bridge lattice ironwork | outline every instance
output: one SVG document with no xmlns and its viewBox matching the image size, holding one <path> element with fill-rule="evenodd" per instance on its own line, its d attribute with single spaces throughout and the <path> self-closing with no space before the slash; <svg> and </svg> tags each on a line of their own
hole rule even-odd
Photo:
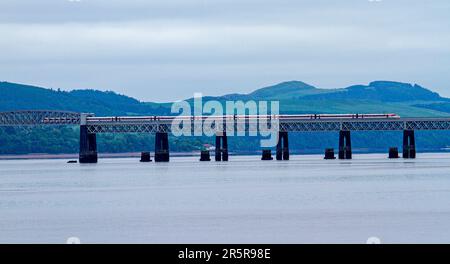
<svg viewBox="0 0 450 264">
<path fill-rule="evenodd" d="M 64 111 L 40 110 L 27 110 L 21 111 L 0 112 L 0 126 L 25 126 L 48 125 L 80 125 L 80 119 L 81 115 L 80 113 Z"/>
<path fill-rule="evenodd" d="M 341 120 L 337 119 L 333 120 L 278 120 L 279 131 L 292 132 L 327 132 L 344 130 L 355 131 L 391 131 L 414 130 L 450 130 L 450 118 L 399 118 L 401 119 L 389 120 L 384 119 L 370 120 L 357 119 L 351 120 Z M 172 127 L 170 122 L 158 121 L 137 122 L 113 121 L 104 123 L 92 122 L 91 123 L 88 118 L 87 125 L 89 133 L 141 133 L 172 132 Z M 270 125 L 261 126 L 252 124 L 251 126 L 248 122 L 235 122 L 230 124 L 226 122 L 223 131 L 235 131 L 239 129 L 246 132 L 263 131 L 269 131 Z M 193 133 L 197 124 L 192 121 L 189 126 L 191 127 Z"/>
<path fill-rule="evenodd" d="M 152 133 L 161 132 L 172 133 L 172 120 L 162 120 L 158 117 L 95 117 L 90 114 L 82 114 L 74 112 L 46 110 L 26 110 L 20 111 L 0 112 L 0 126 L 27 126 L 50 125 L 86 125 L 89 133 Z M 283 119 L 276 120 L 275 124 L 278 126 L 280 131 L 292 132 L 311 132 L 347 130 L 352 131 L 390 131 L 413 130 L 450 130 L 450 118 L 394 118 L 366 119 L 362 118 L 348 119 L 296 119 L 285 115 Z M 234 131 L 238 130 L 247 132 L 262 131 L 268 131 L 271 127 L 271 120 L 254 117 L 255 118 L 240 119 L 230 122 L 226 121 L 222 129 L 228 131 Z M 184 124 L 190 124 L 192 132 L 201 131 L 201 125 L 206 121 L 194 121 L 193 117 L 192 120 L 184 121 Z M 262 126 L 256 125 L 260 122 L 266 124 Z"/>
</svg>

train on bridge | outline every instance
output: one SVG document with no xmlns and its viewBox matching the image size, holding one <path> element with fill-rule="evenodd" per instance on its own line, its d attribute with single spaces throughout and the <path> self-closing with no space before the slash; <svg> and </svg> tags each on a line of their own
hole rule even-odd
<svg viewBox="0 0 450 264">
<path fill-rule="evenodd" d="M 194 121 L 199 120 L 214 119 L 216 118 L 222 120 L 257 120 L 261 119 L 266 120 L 332 120 L 337 119 L 341 120 L 366 119 L 400 119 L 399 115 L 391 113 L 387 114 L 314 114 L 292 115 L 233 115 L 211 116 L 204 115 L 200 116 L 130 116 L 100 117 L 88 117 L 88 121 L 97 123 L 120 122 L 137 122 L 160 121 L 186 120 L 190 120 Z M 54 118 L 49 118 L 44 120 L 44 122 L 49 123 L 55 122 Z"/>
</svg>

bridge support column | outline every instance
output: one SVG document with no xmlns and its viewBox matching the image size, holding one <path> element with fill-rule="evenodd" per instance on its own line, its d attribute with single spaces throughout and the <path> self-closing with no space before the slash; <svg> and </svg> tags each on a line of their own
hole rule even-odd
<svg viewBox="0 0 450 264">
<path fill-rule="evenodd" d="M 268 160 L 273 160 L 272 153 L 271 149 L 263 149 L 262 152 L 262 156 L 261 160 L 265 161 Z"/>
<path fill-rule="evenodd" d="M 79 162 L 82 163 L 97 163 L 98 160 L 97 149 L 96 134 L 90 133 L 88 133 L 87 126 L 85 125 L 81 125 L 80 128 L 80 141 L 79 158 Z"/>
<path fill-rule="evenodd" d="M 158 132 L 157 132 L 155 136 L 155 162 L 169 162 L 170 158 L 169 147 L 168 133 Z"/>
<path fill-rule="evenodd" d="M 325 155 L 324 159 L 327 160 L 332 160 L 336 159 L 335 156 L 334 149 L 332 148 L 329 148 L 325 149 Z"/>
<path fill-rule="evenodd" d="M 150 152 L 141 152 L 141 157 L 140 162 L 150 162 L 152 161 L 151 158 Z"/>
<path fill-rule="evenodd" d="M 289 149 L 288 132 L 279 132 L 278 135 L 278 140 L 276 148 L 276 160 L 289 160 Z"/>
<path fill-rule="evenodd" d="M 414 130 L 404 130 L 403 135 L 403 158 L 408 159 L 414 159 L 416 158 L 415 139 L 415 135 Z"/>
<path fill-rule="evenodd" d="M 220 132 L 216 134 L 215 151 L 215 161 L 228 161 L 229 158 L 228 149 L 227 137 L 226 132 Z"/>
<path fill-rule="evenodd" d="M 338 153 L 339 159 L 352 159 L 351 137 L 351 135 L 350 131 L 340 131 L 339 134 L 339 155 Z"/>
<path fill-rule="evenodd" d="M 200 161 L 211 161 L 210 155 L 210 151 L 208 150 L 202 150 L 201 153 L 200 157 Z"/>
<path fill-rule="evenodd" d="M 399 158 L 399 154 L 398 149 L 397 147 L 393 147 L 389 148 L 389 159 L 397 159 Z"/>
</svg>

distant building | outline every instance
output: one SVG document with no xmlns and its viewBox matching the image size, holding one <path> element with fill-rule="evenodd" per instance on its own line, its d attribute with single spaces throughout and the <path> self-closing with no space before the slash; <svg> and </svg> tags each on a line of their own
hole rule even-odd
<svg viewBox="0 0 450 264">
<path fill-rule="evenodd" d="M 214 146 L 210 144 L 203 144 L 202 146 L 202 150 L 208 150 L 212 151 L 215 150 L 215 146 Z"/>
</svg>

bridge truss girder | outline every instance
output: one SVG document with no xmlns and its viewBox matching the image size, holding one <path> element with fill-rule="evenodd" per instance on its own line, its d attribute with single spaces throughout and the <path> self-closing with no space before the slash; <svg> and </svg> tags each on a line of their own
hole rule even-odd
<svg viewBox="0 0 450 264">
<path fill-rule="evenodd" d="M 79 113 L 63 111 L 41 110 L 26 110 L 24 111 L 20 111 L 0 112 L 0 126 L 26 126 L 49 125 L 80 125 L 80 118 L 81 114 Z"/>
<path fill-rule="evenodd" d="M 172 129 L 171 121 L 155 120 L 133 121 L 126 117 L 117 118 L 111 117 L 104 118 L 102 122 L 90 120 L 90 114 L 82 114 L 73 112 L 46 110 L 26 110 L 20 111 L 0 112 L 0 126 L 31 126 L 54 125 L 79 125 L 84 121 L 89 133 L 154 133 L 158 132 L 171 133 Z M 328 119 L 302 120 L 285 118 L 276 121 L 274 124 L 281 132 L 309 132 L 332 131 L 390 131 L 413 130 L 450 130 L 450 118 L 409 118 L 387 119 Z M 234 132 L 239 131 L 252 132 L 271 131 L 270 120 L 264 119 L 251 119 L 246 121 L 236 120 L 217 127 L 213 126 L 212 128 L 218 131 Z M 191 120 L 190 127 L 192 134 L 198 134 L 202 132 L 201 122 Z M 259 126 L 257 122 L 266 122 L 270 125 Z"/>
<path fill-rule="evenodd" d="M 376 120 L 356 120 L 352 121 L 344 120 L 321 120 L 281 121 L 275 125 L 279 126 L 279 131 L 284 132 L 319 132 L 348 131 L 391 131 L 414 130 L 450 130 L 450 119 L 432 119 L 423 118 L 419 119 Z M 88 122 L 87 126 L 90 133 L 154 133 L 158 132 L 171 133 L 173 128 L 170 123 L 166 122 L 155 122 L 135 123 L 129 123 L 113 122 L 105 124 L 93 123 Z M 236 122 L 233 124 L 226 124 L 216 129 L 214 125 L 212 128 L 218 131 L 235 132 L 239 131 L 252 132 L 264 131 L 267 132 L 272 128 L 269 124 L 262 127 L 258 125 L 241 122 Z M 190 128 L 192 135 L 196 131 L 201 131 L 201 125 L 191 123 Z"/>
</svg>

